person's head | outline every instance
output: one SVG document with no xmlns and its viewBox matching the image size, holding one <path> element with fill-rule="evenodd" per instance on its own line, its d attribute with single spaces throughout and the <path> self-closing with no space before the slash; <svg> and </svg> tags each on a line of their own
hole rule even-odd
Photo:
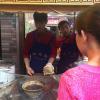
<svg viewBox="0 0 100 100">
<path fill-rule="evenodd" d="M 100 5 L 93 5 L 93 6 L 88 8 L 82 12 L 77 16 L 76 23 L 76 39 L 77 45 L 81 52 L 87 56 L 87 53 L 92 52 L 90 51 L 94 49 L 92 48 L 99 48 L 100 50 Z"/>
<path fill-rule="evenodd" d="M 42 13 L 36 12 L 35 11 L 33 16 L 36 28 L 42 30 L 40 29 L 44 29 L 46 24 L 47 24 L 48 18 L 47 13 L 44 13 L 40 12 Z"/>
<path fill-rule="evenodd" d="M 64 20 L 58 23 L 58 28 L 60 32 L 63 36 L 67 36 L 70 32 L 70 26 L 68 21 Z"/>
</svg>

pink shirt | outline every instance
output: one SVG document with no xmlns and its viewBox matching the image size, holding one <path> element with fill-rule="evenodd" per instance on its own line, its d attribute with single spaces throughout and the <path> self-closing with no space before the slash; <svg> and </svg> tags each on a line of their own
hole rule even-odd
<svg viewBox="0 0 100 100">
<path fill-rule="evenodd" d="M 95 66 L 84 64 L 82 65 L 81 65 L 77 67 L 70 69 L 64 73 L 61 77 L 59 85 L 58 94 L 58 100 L 100 100 L 100 66 Z"/>
</svg>

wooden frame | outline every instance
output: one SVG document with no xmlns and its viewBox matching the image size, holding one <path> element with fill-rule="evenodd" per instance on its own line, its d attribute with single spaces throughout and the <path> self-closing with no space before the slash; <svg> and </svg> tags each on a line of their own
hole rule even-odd
<svg viewBox="0 0 100 100">
<path fill-rule="evenodd" d="M 11 4 L 16 5 L 14 4 L 23 5 L 93 5 L 95 3 L 100 3 L 100 0 L 0 0 L 0 4 Z"/>
</svg>

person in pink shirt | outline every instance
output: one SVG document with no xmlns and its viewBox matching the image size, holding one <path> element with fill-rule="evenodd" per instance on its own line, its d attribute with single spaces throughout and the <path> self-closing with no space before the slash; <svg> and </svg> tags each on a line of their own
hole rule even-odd
<svg viewBox="0 0 100 100">
<path fill-rule="evenodd" d="M 76 20 L 76 39 L 77 45 L 82 54 L 88 57 L 88 61 L 87 64 L 82 64 L 68 70 L 64 73 L 61 76 L 59 84 L 58 93 L 58 100 L 100 100 L 100 5 L 96 4 L 88 8 L 79 14 Z"/>
</svg>

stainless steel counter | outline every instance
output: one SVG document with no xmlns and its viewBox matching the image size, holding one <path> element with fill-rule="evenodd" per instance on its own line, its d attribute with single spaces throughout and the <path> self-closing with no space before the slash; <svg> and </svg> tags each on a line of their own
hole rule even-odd
<svg viewBox="0 0 100 100">
<path fill-rule="evenodd" d="M 5 84 L 3 83 L 2 87 L 0 87 L 0 100 L 56 100 L 57 98 L 57 92 L 59 79 L 60 75 L 44 76 L 41 74 L 36 74 L 31 77 L 26 75 L 13 74 L 15 78 L 14 80 Z M 29 80 L 38 80 L 43 82 L 48 88 L 41 93 L 42 94 L 37 97 L 30 96 L 27 94 L 25 92 L 22 88 L 22 84 L 26 81 Z M 11 73 L 6 73 L 9 75 L 7 76 L 11 75 Z M 2 83 L 2 82 L 0 83 L 1 85 Z M 3 73 L 5 73 L 4 71 Z"/>
</svg>

